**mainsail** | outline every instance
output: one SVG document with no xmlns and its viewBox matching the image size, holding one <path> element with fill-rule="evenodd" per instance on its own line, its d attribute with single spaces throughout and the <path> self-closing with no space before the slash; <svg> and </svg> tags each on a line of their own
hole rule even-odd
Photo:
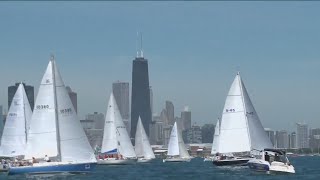
<svg viewBox="0 0 320 180">
<path fill-rule="evenodd" d="M 72 104 L 69 96 L 54 60 L 53 56 L 47 67 L 47 69 L 44 75 L 39 89 L 31 122 L 28 139 L 27 148 L 25 159 L 31 159 L 32 157 L 39 158 L 44 158 L 46 155 L 52 158 L 56 158 L 57 161 L 66 162 L 95 162 L 95 156 L 82 127 Z"/>
<path fill-rule="evenodd" d="M 19 85 L 13 98 L 8 113 L 1 140 L 0 152 L 0 156 L 7 156 L 11 157 L 25 154 L 25 149 L 27 141 L 27 134 L 28 130 L 29 122 L 31 118 L 32 112 L 25 90 L 23 84 L 19 84 Z"/>
<path fill-rule="evenodd" d="M 144 129 L 143 125 L 141 121 L 141 119 L 139 116 L 137 127 L 135 138 L 135 152 L 137 156 L 138 157 L 142 157 L 151 159 L 155 158 L 155 156 L 152 149 L 147 135 Z"/>
<path fill-rule="evenodd" d="M 222 115 L 222 118 L 220 124 L 220 132 L 219 139 L 218 148 L 217 152 L 221 153 L 244 152 L 248 152 L 254 149 L 272 148 L 271 142 L 267 136 L 255 111 L 238 72 L 232 84 L 227 97 Z"/>
</svg>

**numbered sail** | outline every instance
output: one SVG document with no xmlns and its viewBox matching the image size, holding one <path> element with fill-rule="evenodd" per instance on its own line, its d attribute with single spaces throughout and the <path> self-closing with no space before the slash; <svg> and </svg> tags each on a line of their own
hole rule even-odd
<svg viewBox="0 0 320 180">
<path fill-rule="evenodd" d="M 232 84 L 227 97 L 226 100 L 220 124 L 220 131 L 218 149 L 219 154 L 220 153 L 245 152 L 249 152 L 253 149 L 258 149 L 271 148 L 272 145 L 264 130 L 248 95 L 244 85 L 239 74 L 238 73 Z"/>
<path fill-rule="evenodd" d="M 113 94 L 111 94 L 109 100 L 106 116 L 105 121 L 103 138 L 102 145 L 101 153 L 114 154 L 118 153 L 118 143 L 117 141 L 115 120 L 120 118 L 120 113 L 116 113 L 120 111 L 119 110 L 115 110 L 118 108 L 115 102 L 115 100 L 113 96 Z"/>
<path fill-rule="evenodd" d="M 53 65 L 52 61 L 50 61 L 45 72 L 41 82 L 36 100 L 35 105 L 30 124 L 29 134 L 27 140 L 28 141 L 26 151 L 25 159 L 31 159 L 32 157 L 39 158 L 44 158 L 46 154 L 50 157 L 58 157 L 58 147 L 56 125 L 55 105 L 54 94 L 54 88 L 53 81 L 54 83 L 53 74 Z"/>
<path fill-rule="evenodd" d="M 135 138 L 135 152 L 137 156 L 138 157 L 142 157 L 151 159 L 155 158 L 155 156 L 152 149 L 147 135 L 144 129 L 143 125 L 141 121 L 141 119 L 139 116 L 137 127 Z"/>
<path fill-rule="evenodd" d="M 169 141 L 168 146 L 168 151 L 167 155 L 170 156 L 176 156 L 180 155 L 179 144 L 179 140 L 178 133 L 177 124 L 176 121 L 173 127 L 171 132 Z"/>
<path fill-rule="evenodd" d="M 61 162 L 94 162 L 96 161 L 94 153 L 91 147 L 84 131 L 82 127 L 75 111 L 68 93 L 61 77 L 58 68 L 53 60 L 54 68 L 55 80 L 57 107 L 58 120 L 59 130 L 59 136 L 61 152 Z"/>
<path fill-rule="evenodd" d="M 216 124 L 215 129 L 213 140 L 212 148 L 211 153 L 211 155 L 214 155 L 218 152 L 220 151 L 218 151 L 219 147 L 219 142 L 220 126 L 220 120 L 218 119 Z"/>
<path fill-rule="evenodd" d="M 18 87 L 16 92 L 12 100 L 8 113 L 1 140 L 0 152 L 0 156 L 7 156 L 11 157 L 15 156 L 24 155 L 27 141 L 27 132 L 32 113 L 32 111 L 22 82 Z"/>
<path fill-rule="evenodd" d="M 241 80 L 242 85 L 242 89 L 243 95 L 244 100 L 246 109 L 246 115 L 248 123 L 249 133 L 250 131 L 251 144 L 251 148 L 254 149 L 262 150 L 265 148 L 273 148 L 273 146 L 270 139 L 265 132 L 260 120 L 250 99 L 246 89 L 242 81 Z"/>
</svg>

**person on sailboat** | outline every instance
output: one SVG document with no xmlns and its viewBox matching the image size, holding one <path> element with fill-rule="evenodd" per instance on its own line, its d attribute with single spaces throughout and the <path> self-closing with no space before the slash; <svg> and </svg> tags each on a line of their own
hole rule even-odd
<svg viewBox="0 0 320 180">
<path fill-rule="evenodd" d="M 46 162 L 50 162 L 50 160 L 48 156 L 46 155 L 45 154 L 44 161 Z"/>
<path fill-rule="evenodd" d="M 268 153 L 266 151 L 265 153 L 265 161 L 269 161 L 268 162 L 270 161 L 270 157 Z"/>
</svg>

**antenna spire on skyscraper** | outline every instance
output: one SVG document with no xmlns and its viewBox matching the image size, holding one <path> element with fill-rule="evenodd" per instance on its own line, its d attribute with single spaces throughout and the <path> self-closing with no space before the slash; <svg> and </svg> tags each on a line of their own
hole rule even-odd
<svg viewBox="0 0 320 180">
<path fill-rule="evenodd" d="M 142 32 L 140 32 L 140 39 L 138 39 L 139 37 L 139 32 L 137 32 L 137 45 L 136 43 L 137 49 L 137 58 L 143 58 L 143 46 L 142 46 L 143 44 L 142 41 L 143 43 L 142 39 L 143 41 L 142 36 Z M 138 43 L 140 40 L 140 47 L 138 47 Z"/>
</svg>

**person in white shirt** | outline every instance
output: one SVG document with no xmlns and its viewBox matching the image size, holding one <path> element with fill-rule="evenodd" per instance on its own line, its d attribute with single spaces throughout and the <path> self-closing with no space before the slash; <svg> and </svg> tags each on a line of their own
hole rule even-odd
<svg viewBox="0 0 320 180">
<path fill-rule="evenodd" d="M 44 161 L 49 162 L 50 162 L 50 160 L 48 156 L 46 155 L 45 154 Z"/>
</svg>

